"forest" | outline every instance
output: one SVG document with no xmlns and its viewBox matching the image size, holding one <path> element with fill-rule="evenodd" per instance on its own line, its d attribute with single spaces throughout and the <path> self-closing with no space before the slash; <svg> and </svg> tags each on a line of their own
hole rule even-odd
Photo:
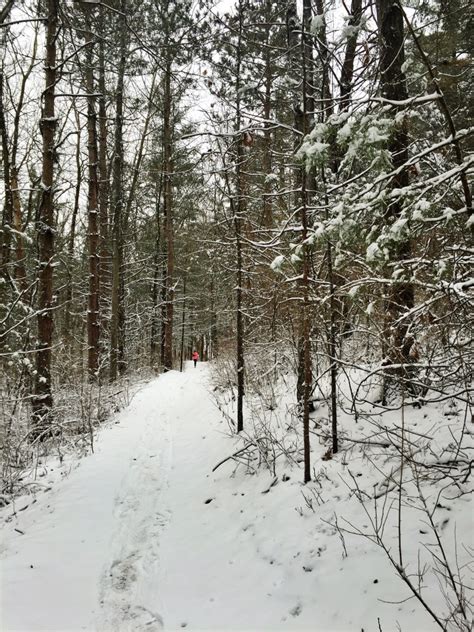
<svg viewBox="0 0 474 632">
<path fill-rule="evenodd" d="M 158 384 L 156 405 L 168 400 L 170 425 L 187 388 L 167 397 L 181 378 L 195 394 L 197 410 L 188 415 L 218 426 L 219 442 L 213 445 L 207 474 L 222 491 L 239 479 L 257 512 L 262 501 L 284 494 L 270 509 L 277 522 L 286 503 L 305 528 L 290 536 L 281 525 L 282 542 L 311 540 L 321 530 L 335 559 L 350 560 L 352 541 L 382 558 L 399 593 L 383 609 L 387 627 L 376 603 L 353 619 L 308 623 L 314 613 L 299 601 L 279 623 L 286 630 L 472 630 L 473 613 L 474 527 L 472 508 L 473 433 L 474 233 L 473 201 L 474 157 L 474 19 L 469 0 L 3 0 L 0 10 L 0 214 L 0 379 L 1 517 L 8 530 L 16 523 L 19 505 L 38 501 L 52 488 L 39 479 L 53 461 L 61 468 L 72 459 L 98 458 L 111 423 L 153 384 Z M 160 615 L 143 624 L 113 603 L 114 618 L 72 629 L 125 630 L 163 629 Z M 223 611 L 189 629 L 231 629 Z M 237 618 L 237 630 L 276 629 L 276 623 L 256 618 L 255 626 Z M 398 608 L 406 618 L 400 624 L 385 613 Z M 49 624 L 11 629 L 65 629 Z M 196 350 L 200 354 L 196 371 L 189 361 Z M 197 446 L 179 460 L 193 460 Z M 356 582 L 357 565 L 345 574 Z M 327 581 L 339 581 L 328 566 Z M 418 609 L 412 628 L 410 607 Z"/>
</svg>

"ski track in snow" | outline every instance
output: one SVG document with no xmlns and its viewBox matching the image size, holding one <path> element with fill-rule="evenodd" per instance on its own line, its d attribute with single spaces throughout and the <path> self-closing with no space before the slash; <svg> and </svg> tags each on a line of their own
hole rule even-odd
<svg viewBox="0 0 474 632">
<path fill-rule="evenodd" d="M 160 532 L 168 520 L 168 513 L 160 505 L 161 490 L 167 484 L 170 461 L 169 449 L 170 441 L 168 415 L 163 410 L 159 415 L 159 427 L 144 410 L 147 420 L 144 430 L 138 440 L 137 456 L 131 459 L 128 470 L 121 483 L 121 489 L 114 502 L 114 515 L 117 528 L 112 538 L 112 560 L 103 571 L 99 586 L 99 599 L 101 610 L 97 624 L 97 630 L 148 630 L 152 632 L 163 629 L 163 622 L 160 614 L 141 604 L 140 600 L 146 585 L 153 585 L 158 568 Z"/>
</svg>

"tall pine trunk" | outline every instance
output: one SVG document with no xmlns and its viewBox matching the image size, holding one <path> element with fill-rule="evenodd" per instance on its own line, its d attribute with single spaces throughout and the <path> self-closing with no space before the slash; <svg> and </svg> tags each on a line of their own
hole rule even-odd
<svg viewBox="0 0 474 632">
<path fill-rule="evenodd" d="M 0 268 L 2 272 L 3 280 L 2 284 L 5 289 L 8 284 L 8 264 L 10 263 L 11 239 L 11 229 L 13 221 L 13 196 L 11 178 L 11 165 L 8 134 L 4 104 L 4 72 L 2 63 L 0 67 L 0 130 L 2 149 L 3 176 L 5 197 L 2 218 L 0 236 Z"/>
<path fill-rule="evenodd" d="M 236 164 L 235 168 L 236 182 L 236 200 L 233 206 L 234 214 L 234 224 L 236 244 L 236 262 L 237 266 L 236 277 L 236 345 L 237 375 L 237 432 L 241 432 L 243 428 L 243 409 L 245 369 L 244 358 L 244 342 L 243 295 L 243 264 L 242 241 L 243 189 L 243 176 L 242 171 L 243 155 L 243 142 L 241 130 L 241 66 L 243 23 L 243 4 L 239 0 L 239 24 L 238 39 L 236 51 L 236 116 L 235 120 L 236 134 L 235 141 L 237 145 L 236 150 Z"/>
<path fill-rule="evenodd" d="M 86 64 L 85 73 L 87 97 L 88 162 L 88 226 L 89 288 L 87 318 L 88 357 L 88 370 L 90 379 L 96 379 L 99 366 L 99 338 L 100 334 L 99 311 L 99 293 L 100 289 L 99 280 L 99 212 L 98 161 L 96 100 L 94 95 L 93 48 L 93 36 L 91 24 L 91 18 L 86 7 Z"/>
<path fill-rule="evenodd" d="M 39 264 L 37 322 L 38 332 L 36 356 L 36 369 L 32 407 L 33 437 L 44 437 L 51 423 L 51 415 L 53 403 L 51 371 L 53 329 L 53 262 L 55 242 L 54 189 L 55 133 L 57 122 L 55 112 L 55 90 L 57 78 L 56 58 L 59 0 L 48 0 L 47 9 L 45 54 L 45 89 L 43 93 L 43 105 L 41 121 L 41 128 L 43 140 L 42 161 L 42 191 L 37 223 Z"/>
<path fill-rule="evenodd" d="M 171 71 L 171 61 L 168 59 L 165 71 L 164 82 L 164 110 L 163 133 L 163 156 L 164 180 L 163 199 L 165 222 L 165 235 L 167 256 L 166 263 L 166 299 L 163 342 L 163 363 L 165 371 L 171 370 L 173 366 L 173 328 L 174 306 L 174 239 L 172 181 L 173 164 L 172 149 L 172 124 L 171 120 L 172 112 Z"/>
<path fill-rule="evenodd" d="M 160 259 L 162 242 L 162 238 L 160 210 L 162 187 L 162 175 L 156 184 L 155 193 L 155 220 L 156 226 L 155 249 L 153 264 L 153 277 L 151 290 L 152 306 L 151 326 L 150 337 L 150 364 L 152 368 L 156 369 L 158 363 L 158 348 L 162 346 L 157 343 L 162 340 L 159 336 L 160 332 L 160 312 L 159 305 L 160 293 L 159 289 L 160 273 L 162 268 Z M 161 354 L 159 361 L 161 364 Z"/>
<path fill-rule="evenodd" d="M 405 101 L 408 95 L 403 66 L 405 62 L 403 16 L 400 6 L 390 0 L 377 0 L 377 13 L 380 47 L 380 80 L 382 97 L 394 101 Z M 410 350 L 412 341 L 408 335 L 408 325 L 407 319 L 400 321 L 400 317 L 414 305 L 414 286 L 409 280 L 394 281 L 387 289 L 385 316 L 384 342 L 387 362 L 398 366 L 393 372 L 401 376 L 406 375 L 406 366 L 410 361 Z M 401 122 L 396 122 L 388 147 L 393 168 L 398 171 L 390 183 L 390 189 L 402 189 L 409 184 L 408 170 L 400 167 L 408 160 L 408 136 L 406 120 L 403 116 Z M 411 257 L 411 240 L 406 236 L 395 244 L 392 260 L 403 262 Z M 385 217 L 387 224 L 393 223 L 401 216 L 403 209 L 399 198 L 395 198 L 387 207 Z M 395 114 L 404 106 L 395 107 Z"/>
<path fill-rule="evenodd" d="M 308 203 L 314 184 L 314 174 L 312 169 L 309 173 L 303 166 L 301 172 L 301 210 L 300 214 L 302 230 L 301 240 L 302 246 L 302 273 L 300 285 L 302 294 L 303 307 L 301 315 L 302 352 L 304 382 L 302 407 L 303 417 L 304 475 L 304 483 L 309 482 L 311 478 L 309 419 L 311 404 L 312 377 L 311 338 L 310 307 L 310 255 L 306 243 L 309 225 L 308 216 Z M 311 83 L 313 54 L 311 41 L 306 31 L 311 19 L 311 0 L 303 0 L 303 30 L 301 42 L 303 76 L 302 80 L 303 124 L 303 137 L 311 131 L 314 115 L 314 104 L 313 91 Z"/>
<path fill-rule="evenodd" d="M 185 329 L 186 307 L 186 285 L 187 275 L 185 270 L 184 274 L 183 285 L 183 290 L 181 326 L 181 332 L 180 355 L 180 372 L 184 371 L 183 370 L 184 360 L 184 351 Z"/>
<path fill-rule="evenodd" d="M 298 354 L 297 398 L 302 413 L 303 429 L 304 464 L 304 483 L 309 482 L 311 478 L 311 466 L 309 424 L 309 416 L 311 404 L 312 378 L 310 304 L 309 290 L 310 262 L 308 249 L 305 243 L 308 236 L 308 184 L 313 178 L 309 177 L 304 166 L 295 166 L 295 188 L 297 192 L 296 203 L 299 207 L 299 215 L 301 226 L 302 261 L 298 287 L 300 293 L 301 307 L 299 314 L 298 331 Z M 302 29 L 297 16 L 296 2 L 292 2 L 289 7 L 287 17 L 289 60 L 289 72 L 294 79 L 301 70 L 302 75 L 301 94 L 295 94 L 293 107 L 295 128 L 299 133 L 295 138 L 294 149 L 296 154 L 302 137 L 310 131 L 311 108 L 314 101 L 309 83 L 308 53 L 309 55 L 308 41 L 304 31 L 304 22 L 309 21 L 310 5 L 305 1 L 304 8 L 303 34 L 301 39 L 298 34 Z"/>
<path fill-rule="evenodd" d="M 107 125 L 106 92 L 105 65 L 105 48 L 104 39 L 100 36 L 98 46 L 98 86 L 99 90 L 98 105 L 98 127 L 99 131 L 98 142 L 99 184 L 99 212 L 100 234 L 99 259 L 99 299 L 100 325 L 102 340 L 106 339 L 107 330 L 109 326 L 109 320 L 107 316 L 109 308 L 108 300 L 111 290 L 111 256 L 109 242 L 109 166 L 107 156 L 107 144 L 108 140 Z M 104 27 L 104 7 L 100 5 L 98 25 L 101 32 Z"/>
<path fill-rule="evenodd" d="M 263 218 L 262 223 L 265 228 L 271 228 L 273 224 L 273 213 L 272 186 L 271 182 L 269 178 L 272 172 L 272 133 L 270 120 L 271 112 L 272 86 L 271 51 L 270 44 L 271 20 L 271 11 L 272 5 L 271 0 L 265 0 L 265 17 L 266 23 L 264 61 L 264 93 L 263 112 L 265 121 L 263 135 L 263 171 L 265 175 L 263 197 Z"/>
<path fill-rule="evenodd" d="M 121 0 L 120 31 L 120 54 L 116 93 L 116 113 L 112 189 L 113 229 L 112 280 L 112 304 L 110 345 L 110 379 L 114 380 L 125 371 L 124 346 L 124 267 L 123 255 L 124 249 L 123 212 L 124 208 L 123 183 L 124 154 L 123 145 L 123 98 L 126 61 L 127 28 L 126 21 L 126 0 Z"/>
<path fill-rule="evenodd" d="M 340 83 L 340 112 L 349 110 L 353 85 L 354 67 L 358 35 L 358 29 L 354 28 L 352 32 L 347 38 L 343 62 L 341 70 Z M 362 0 L 352 0 L 351 7 L 351 16 L 347 23 L 349 27 L 359 27 L 362 15 Z"/>
</svg>

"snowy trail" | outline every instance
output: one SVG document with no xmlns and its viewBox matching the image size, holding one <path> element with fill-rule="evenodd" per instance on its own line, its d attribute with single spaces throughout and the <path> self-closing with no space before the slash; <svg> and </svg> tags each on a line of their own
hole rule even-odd
<svg viewBox="0 0 474 632">
<path fill-rule="evenodd" d="M 269 488 L 274 476 L 262 467 L 257 475 L 249 475 L 242 466 L 233 474 L 236 465 L 229 460 L 213 473 L 211 468 L 241 445 L 229 437 L 228 427 L 209 393 L 208 366 L 187 364 L 186 373 L 170 372 L 149 383 L 98 437 L 95 454 L 85 457 L 71 474 L 2 526 L 0 631 L 45 632 L 117 632 L 173 630 L 254 632 L 264 630 L 336 632 L 376 631 L 379 616 L 384 630 L 401 629 L 431 632 L 434 628 L 421 607 L 412 601 L 405 605 L 406 592 L 393 578 L 393 569 L 376 547 L 346 535 L 350 556 L 341 555 L 341 539 L 328 522 L 341 508 L 354 524 L 361 520 L 361 509 L 338 479 L 337 462 L 321 462 L 320 468 L 332 477 L 332 500 L 324 489 L 327 500 L 313 511 L 304 511 L 300 471 L 281 463 L 278 484 Z M 407 532 L 407 541 L 417 542 L 418 526 L 414 523 Z M 366 462 L 352 458 L 350 466 L 363 475 Z M 3 516 L 12 511 L 11 505 L 3 510 Z M 387 599 L 401 603 L 394 607 Z"/>
<path fill-rule="evenodd" d="M 228 544 L 236 532 L 227 530 L 228 513 L 214 514 L 219 505 L 214 492 L 221 477 L 210 475 L 213 465 L 233 447 L 208 391 L 208 369 L 203 363 L 194 368 L 189 362 L 185 373 L 172 372 L 155 379 L 137 394 L 130 405 L 117 416 L 113 425 L 102 430 L 96 442 L 95 453 L 83 459 L 75 470 L 49 492 L 3 527 L 1 554 L 1 631 L 70 631 L 79 630 L 113 632 L 210 627 L 221 630 L 226 620 L 235 630 L 235 619 L 227 617 L 227 608 L 241 608 L 242 598 L 235 600 L 231 593 L 232 583 L 240 584 L 247 570 L 241 565 L 251 561 L 244 556 L 234 569 L 228 566 Z M 256 599 L 254 577 L 246 595 Z M 222 554 L 228 571 L 223 584 L 221 562 Z M 209 496 L 215 504 L 210 511 L 205 502 Z M 222 477 L 228 481 L 228 471 Z"/>
<path fill-rule="evenodd" d="M 4 529 L 2 551 L 1 630 L 42 630 L 157 630 L 162 628 L 160 612 L 156 612 L 156 576 L 158 568 L 159 535 L 169 516 L 161 501 L 161 493 L 166 486 L 170 467 L 170 411 L 177 400 L 186 378 L 174 372 L 156 379 L 136 395 L 130 406 L 119 415 L 114 426 L 103 430 L 98 440 L 95 454 L 84 459 L 76 470 L 50 493 L 41 497 L 36 505 L 18 515 L 16 520 Z M 25 532 L 21 536 L 14 528 Z"/>
</svg>

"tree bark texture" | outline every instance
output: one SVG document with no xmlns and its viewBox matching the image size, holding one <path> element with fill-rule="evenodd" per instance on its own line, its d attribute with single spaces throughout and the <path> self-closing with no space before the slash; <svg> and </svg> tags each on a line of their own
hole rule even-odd
<svg viewBox="0 0 474 632">
<path fill-rule="evenodd" d="M 125 371 L 124 346 L 124 324 L 125 319 L 124 306 L 124 267 L 123 254 L 124 250 L 123 209 L 123 163 L 124 159 L 123 138 L 123 107 L 124 79 L 126 63 L 127 33 L 126 18 L 126 0 L 121 0 L 120 33 L 120 54 L 116 93 L 116 108 L 112 192 L 113 226 L 112 283 L 112 305 L 110 334 L 110 379 L 114 380 Z"/>
<path fill-rule="evenodd" d="M 239 21 L 238 40 L 236 50 L 236 117 L 235 121 L 236 131 L 236 164 L 235 168 L 236 184 L 236 198 L 234 208 L 234 224 L 236 244 L 236 262 L 237 266 L 236 277 L 236 349 L 237 371 L 237 432 L 241 432 L 243 428 L 243 412 L 245 368 L 244 357 L 244 322 L 242 309 L 243 297 L 243 268 L 242 235 L 243 195 L 243 182 L 242 165 L 244 156 L 242 135 L 240 130 L 241 126 L 241 97 L 240 99 L 242 42 L 243 28 L 243 4 L 239 0 Z"/>
<path fill-rule="evenodd" d="M 11 247 L 11 230 L 13 219 L 13 198 L 11 178 L 11 168 L 9 144 L 8 133 L 4 107 L 4 76 L 3 65 L 0 69 L 0 130 L 2 149 L 3 175 L 5 195 L 4 207 L 2 216 L 1 231 L 1 238 L 0 267 L 4 279 L 3 283 L 6 288 L 9 276 L 8 265 L 10 263 Z"/>
<path fill-rule="evenodd" d="M 171 61 L 168 59 L 164 79 L 164 119 L 163 123 L 164 165 L 164 186 L 163 197 L 165 221 L 165 235 L 167 251 L 166 284 L 166 318 L 164 324 L 164 371 L 173 369 L 173 328 L 174 306 L 174 241 L 172 179 L 173 166 L 172 147 L 172 120 Z"/>
<path fill-rule="evenodd" d="M 377 0 L 377 14 L 380 44 L 380 79 L 382 96 L 393 101 L 404 101 L 408 96 L 403 66 L 405 60 L 404 47 L 403 13 L 399 5 L 389 0 Z M 414 287 L 410 281 L 396 281 L 388 288 L 386 304 L 386 323 L 384 335 L 389 364 L 410 364 L 410 349 L 413 342 L 409 335 L 409 324 L 406 319 L 400 322 L 400 317 L 414 305 Z M 406 121 L 404 119 L 395 125 L 388 148 L 390 152 L 393 167 L 396 171 L 408 160 L 408 134 Z M 409 237 L 394 243 L 393 260 L 400 261 L 410 259 L 412 250 Z M 392 223 L 401 216 L 403 210 L 400 200 L 397 198 L 386 207 L 386 223 Z M 401 189 L 409 185 L 408 169 L 400 169 L 389 184 L 392 189 Z M 400 375 L 406 371 L 397 371 Z"/>
<path fill-rule="evenodd" d="M 161 345 L 159 345 L 160 322 L 159 313 L 160 315 L 159 304 L 160 293 L 159 288 L 160 273 L 162 268 L 160 259 L 162 243 L 162 237 L 160 211 L 162 188 L 162 175 L 156 185 L 155 212 L 156 227 L 155 250 L 153 264 L 153 278 L 151 290 L 152 302 L 152 311 L 150 341 L 150 364 L 152 368 L 156 368 L 157 363 L 158 349 Z M 161 362 L 161 354 L 159 360 Z"/>
<path fill-rule="evenodd" d="M 55 110 L 55 88 L 57 79 L 56 58 L 56 50 L 58 27 L 59 0 L 48 0 L 47 9 L 45 54 L 45 89 L 43 93 L 43 105 L 41 121 L 41 128 L 43 144 L 42 153 L 42 190 L 37 224 L 39 269 L 38 280 L 37 326 L 38 330 L 36 357 L 36 369 L 32 407 L 33 412 L 32 421 L 34 428 L 33 437 L 44 437 L 50 424 L 53 404 L 51 377 L 51 369 L 53 330 L 53 273 L 55 238 L 54 189 L 55 133 L 57 125 Z"/>
<path fill-rule="evenodd" d="M 109 195 L 110 191 L 109 170 L 107 155 L 107 145 L 108 141 L 107 124 L 106 91 L 104 38 L 100 37 L 98 44 L 98 64 L 99 68 L 98 87 L 100 96 L 98 98 L 98 126 L 99 130 L 98 145 L 99 177 L 99 218 L 100 226 L 99 293 L 100 327 L 104 339 L 110 324 L 107 315 L 109 307 L 106 297 L 110 296 L 111 290 L 111 256 L 109 244 Z M 101 30 L 104 26 L 104 7 L 100 5 L 98 25 Z"/>
<path fill-rule="evenodd" d="M 348 36 L 345 49 L 344 59 L 341 70 L 340 87 L 340 111 L 347 111 L 350 105 L 353 83 L 355 56 L 358 37 L 358 33 L 356 29 Z M 353 27 L 358 27 L 360 23 L 362 15 L 362 0 L 352 0 L 351 7 L 351 16 L 348 22 L 348 26 Z"/>
<path fill-rule="evenodd" d="M 93 49 L 93 37 L 90 16 L 87 16 L 86 47 L 86 64 L 85 73 L 87 97 L 88 164 L 88 227 L 89 287 L 87 321 L 88 355 L 88 370 L 90 379 L 96 379 L 99 367 L 99 344 L 100 334 L 99 311 L 99 293 L 100 289 L 99 278 L 100 265 L 99 254 L 100 237 L 99 232 L 99 196 L 97 130 L 96 100 L 94 96 L 94 83 L 93 64 L 94 60 Z"/>
<path fill-rule="evenodd" d="M 308 184 L 314 180 L 314 175 L 308 173 L 303 166 L 301 172 L 301 211 L 300 215 L 302 230 L 301 240 L 303 257 L 301 283 L 302 300 L 303 306 L 301 316 L 301 328 L 303 348 L 303 372 L 304 376 L 303 395 L 303 435 L 304 457 L 304 483 L 309 482 L 311 478 L 311 453 L 309 427 L 310 422 L 309 417 L 312 386 L 311 330 L 310 317 L 309 281 L 310 273 L 310 256 L 306 242 L 308 235 Z M 303 118 L 303 137 L 310 132 L 314 118 L 314 101 L 310 78 L 312 74 L 311 64 L 313 57 L 311 40 L 306 34 L 306 28 L 309 24 L 311 13 L 311 0 L 303 0 L 303 33 L 301 43 L 303 78 L 302 84 Z"/>
<path fill-rule="evenodd" d="M 265 17 L 267 24 L 266 26 L 264 66 L 264 96 L 263 111 L 265 120 L 264 125 L 263 152 L 263 172 L 267 177 L 272 173 L 272 134 L 270 121 L 272 100 L 272 82 L 273 84 L 271 61 L 270 35 L 271 25 L 270 21 L 271 17 L 271 0 L 266 0 L 265 5 Z M 272 184 L 266 176 L 264 183 L 263 202 L 263 219 L 262 223 L 265 228 L 270 228 L 273 224 L 273 213 Z"/>
<path fill-rule="evenodd" d="M 308 234 L 308 181 L 314 180 L 314 176 L 308 177 L 305 167 L 296 166 L 295 188 L 299 193 L 296 198 L 301 226 L 302 259 L 299 286 L 301 304 L 298 327 L 298 371 L 297 398 L 301 408 L 303 425 L 304 469 L 304 483 L 311 481 L 311 465 L 309 423 L 310 404 L 312 387 L 311 330 L 310 318 L 309 289 L 310 263 L 308 248 L 305 244 Z M 295 95 L 294 108 L 295 128 L 304 135 L 295 137 L 295 153 L 299 147 L 301 140 L 310 130 L 314 105 L 314 101 L 309 79 L 312 68 L 308 68 L 308 56 L 312 58 L 305 27 L 309 22 L 311 14 L 311 2 L 305 0 L 303 7 L 303 23 L 299 24 L 295 1 L 290 4 L 287 15 L 289 59 L 289 70 L 293 79 L 302 72 L 301 94 Z M 303 27 L 302 37 L 297 36 Z M 299 106 L 301 100 L 303 108 Z"/>
<path fill-rule="evenodd" d="M 184 356 L 184 350 L 185 328 L 186 306 L 186 273 L 185 271 L 183 282 L 183 298 L 182 309 L 181 328 L 181 332 L 180 355 L 180 372 L 184 371 L 183 370 Z"/>
</svg>

